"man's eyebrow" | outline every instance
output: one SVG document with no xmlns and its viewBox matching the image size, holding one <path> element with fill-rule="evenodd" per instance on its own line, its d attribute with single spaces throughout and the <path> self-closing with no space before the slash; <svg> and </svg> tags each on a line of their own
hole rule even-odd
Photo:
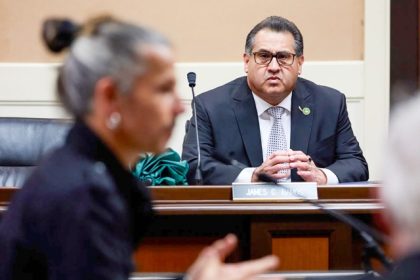
<svg viewBox="0 0 420 280">
<path fill-rule="evenodd" d="M 254 52 L 266 52 L 274 54 L 281 53 L 291 53 L 287 50 L 281 50 L 273 52 L 272 52 L 269 50 L 262 48 L 263 49 L 259 49 Z"/>
</svg>

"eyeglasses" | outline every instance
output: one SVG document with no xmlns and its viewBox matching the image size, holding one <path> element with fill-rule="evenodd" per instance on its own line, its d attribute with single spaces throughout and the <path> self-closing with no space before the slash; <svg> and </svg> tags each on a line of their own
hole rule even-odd
<svg viewBox="0 0 420 280">
<path fill-rule="evenodd" d="M 269 65 L 274 57 L 275 57 L 279 65 L 291 66 L 293 64 L 296 54 L 291 53 L 283 51 L 283 52 L 272 53 L 265 51 L 261 51 L 257 52 L 252 53 L 254 57 L 255 62 L 260 65 Z"/>
</svg>

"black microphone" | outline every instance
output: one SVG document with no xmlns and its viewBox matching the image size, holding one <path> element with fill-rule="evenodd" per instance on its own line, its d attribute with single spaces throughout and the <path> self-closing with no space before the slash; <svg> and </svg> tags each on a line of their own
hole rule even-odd
<svg viewBox="0 0 420 280">
<path fill-rule="evenodd" d="M 357 231 L 365 243 L 364 247 L 363 262 L 365 272 L 370 274 L 374 273 L 370 261 L 371 258 L 375 258 L 379 260 L 384 267 L 389 271 L 392 271 L 393 267 L 393 263 L 385 254 L 379 245 L 376 240 L 386 243 L 389 243 L 386 237 L 358 219 L 334 209 L 329 209 L 318 202 L 307 198 L 299 193 L 294 192 L 288 187 L 281 184 L 277 184 L 277 180 L 269 175 L 264 173 L 258 175 L 259 180 L 263 182 L 273 183 L 290 193 L 292 193 L 304 202 L 312 205 L 340 221 L 350 226 Z M 235 160 L 227 158 L 219 152 L 214 152 L 213 157 L 220 161 L 237 167 L 242 169 L 249 167 Z"/>
<path fill-rule="evenodd" d="M 188 73 L 187 74 L 187 78 L 189 85 L 189 87 L 194 88 L 196 84 L 196 73 L 194 72 L 190 72 Z M 195 97 L 193 92 L 193 98 Z"/>
<path fill-rule="evenodd" d="M 195 95 L 194 88 L 196 84 L 196 73 L 190 71 L 187 75 L 188 84 L 191 89 L 193 98 L 192 101 L 193 114 L 195 125 L 196 142 L 197 148 L 197 164 L 194 179 L 196 185 L 201 185 L 202 183 L 201 161 L 201 153 L 199 137 L 198 130 L 197 116 L 196 109 L 196 100 Z"/>
</svg>

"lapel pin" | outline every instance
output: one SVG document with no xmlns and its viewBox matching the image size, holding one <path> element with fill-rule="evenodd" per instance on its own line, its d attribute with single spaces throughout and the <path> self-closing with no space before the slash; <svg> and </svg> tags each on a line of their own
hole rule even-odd
<svg viewBox="0 0 420 280">
<path fill-rule="evenodd" d="M 300 106 L 298 107 L 301 112 L 306 116 L 310 114 L 311 112 L 311 110 L 307 107 L 301 108 Z"/>
</svg>

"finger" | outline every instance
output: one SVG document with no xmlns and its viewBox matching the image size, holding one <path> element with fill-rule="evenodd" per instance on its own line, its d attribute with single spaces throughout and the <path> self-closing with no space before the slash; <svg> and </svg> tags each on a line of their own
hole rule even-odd
<svg viewBox="0 0 420 280">
<path fill-rule="evenodd" d="M 235 248 L 237 244 L 237 240 L 236 236 L 232 234 L 228 234 L 227 236 L 222 239 L 215 241 L 211 247 L 216 250 L 220 260 L 224 260 Z"/>
<path fill-rule="evenodd" d="M 304 154 L 302 151 L 298 150 L 289 150 L 288 155 L 290 156 L 295 155 Z"/>
<path fill-rule="evenodd" d="M 238 279 L 246 279 L 268 271 L 274 269 L 278 266 L 279 262 L 279 261 L 278 257 L 274 256 L 267 256 L 259 259 L 247 261 L 235 264 L 232 265 L 237 273 Z"/>
<path fill-rule="evenodd" d="M 277 180 L 282 179 L 288 178 L 290 176 L 290 172 L 284 173 L 278 172 L 280 173 L 275 173 L 270 175 L 270 177 Z"/>
<path fill-rule="evenodd" d="M 288 157 L 283 156 L 279 156 L 272 159 L 266 160 L 261 166 L 257 167 L 255 171 L 257 174 L 262 173 L 271 173 L 276 172 L 280 169 L 278 167 L 273 169 L 272 169 L 274 165 L 288 163 Z"/>
<path fill-rule="evenodd" d="M 315 164 L 310 156 L 308 156 L 308 163 L 311 164 L 315 165 Z"/>
<path fill-rule="evenodd" d="M 268 167 L 265 168 L 265 171 L 271 173 L 276 173 L 280 171 L 287 171 L 291 168 L 289 163 L 281 163 L 279 164 L 278 164 Z"/>
<path fill-rule="evenodd" d="M 309 158 L 306 154 L 302 153 L 301 154 L 297 154 L 293 155 L 290 156 L 290 161 L 297 161 L 308 162 Z"/>
<path fill-rule="evenodd" d="M 267 161 L 266 161 L 268 166 L 271 166 L 276 164 L 281 163 L 289 162 L 289 156 L 285 155 L 271 155 Z"/>
<path fill-rule="evenodd" d="M 281 169 L 275 172 L 264 173 L 270 176 L 271 178 L 276 179 L 281 179 L 288 178 L 290 175 L 290 169 Z"/>
<path fill-rule="evenodd" d="M 276 156 L 284 156 L 288 157 L 289 155 L 289 151 L 279 150 L 274 152 L 268 157 L 270 158 Z"/>
<path fill-rule="evenodd" d="M 312 172 L 313 171 L 310 171 L 298 170 L 297 173 L 300 177 L 303 177 L 301 178 L 305 180 L 303 181 L 311 182 L 315 182 L 315 178 Z"/>
<path fill-rule="evenodd" d="M 290 168 L 297 168 L 297 170 L 301 170 L 310 171 L 313 167 L 312 165 L 307 162 L 303 162 L 297 161 L 299 162 L 293 162 L 289 164 L 290 166 Z"/>
<path fill-rule="evenodd" d="M 259 179 L 260 182 L 261 180 L 267 182 L 267 179 L 269 178 L 262 178 L 265 175 L 269 177 L 271 179 L 278 180 L 288 178 L 290 175 L 290 171 L 289 171 L 285 173 L 277 172 L 279 173 L 260 173 L 259 178 L 261 178 L 263 179 Z M 271 183 L 271 180 L 270 181 Z"/>
<path fill-rule="evenodd" d="M 189 268 L 187 272 L 187 274 L 191 276 L 193 275 L 200 274 L 202 270 L 203 267 L 210 265 L 210 262 L 213 262 L 214 258 L 218 260 L 218 254 L 216 250 L 210 246 L 208 246 L 202 250 L 194 262 Z M 195 277 L 190 277 L 193 278 Z"/>
</svg>

